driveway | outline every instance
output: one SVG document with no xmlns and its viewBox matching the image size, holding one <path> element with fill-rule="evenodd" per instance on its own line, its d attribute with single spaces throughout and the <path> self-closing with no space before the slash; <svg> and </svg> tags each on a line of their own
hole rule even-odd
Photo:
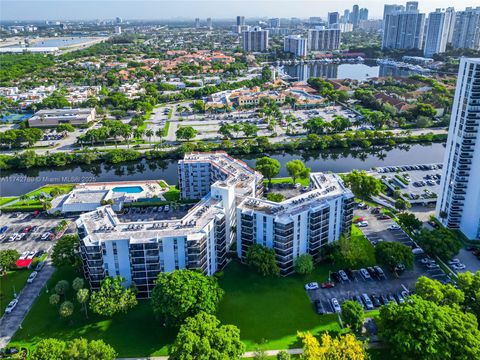
<svg viewBox="0 0 480 360">
<path fill-rule="evenodd" d="M 0 348 L 5 348 L 21 325 L 39 294 L 42 288 L 44 288 L 48 280 L 55 270 L 50 261 L 48 260 L 43 269 L 39 273 L 33 283 L 30 284 L 26 284 L 18 296 L 19 302 L 11 314 L 4 314 L 0 321 Z"/>
</svg>

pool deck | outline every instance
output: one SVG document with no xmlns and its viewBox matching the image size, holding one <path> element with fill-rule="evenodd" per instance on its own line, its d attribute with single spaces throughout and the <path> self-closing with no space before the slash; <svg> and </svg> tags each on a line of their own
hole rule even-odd
<svg viewBox="0 0 480 360">
<path fill-rule="evenodd" d="M 162 194 L 169 190 L 166 188 L 162 188 L 158 181 L 152 180 L 142 180 L 138 181 L 129 181 L 109 182 L 87 183 L 83 183 L 76 186 L 76 189 L 95 190 L 111 190 L 118 187 L 133 187 L 138 186 L 143 188 L 143 192 L 133 193 L 126 192 L 126 197 L 130 200 L 136 200 L 142 198 L 150 198 L 157 197 L 161 200 L 165 200 Z"/>
</svg>

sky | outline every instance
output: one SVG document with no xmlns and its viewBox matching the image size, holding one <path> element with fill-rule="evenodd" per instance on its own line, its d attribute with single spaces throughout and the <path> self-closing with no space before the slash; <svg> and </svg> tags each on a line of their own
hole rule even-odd
<svg viewBox="0 0 480 360">
<path fill-rule="evenodd" d="M 243 15 L 247 17 L 292 17 L 307 18 L 311 16 L 318 16 L 325 17 L 329 11 L 338 11 L 342 14 L 344 9 L 351 8 L 355 4 L 369 9 L 370 18 L 381 18 L 383 13 L 383 4 L 403 4 L 407 1 L 383 0 L 361 0 L 355 1 L 345 0 L 341 1 L 323 0 L 225 0 L 221 1 L 217 0 L 0 0 L 0 20 L 69 20 L 112 19 L 116 17 L 120 17 L 125 19 L 146 20 L 181 18 L 185 19 L 198 17 L 203 18 L 209 17 L 220 19 L 233 18 L 237 15 Z M 430 12 L 436 8 L 453 6 L 458 10 L 462 10 L 468 6 L 479 6 L 479 0 L 419 0 L 419 9 L 423 12 Z"/>
</svg>

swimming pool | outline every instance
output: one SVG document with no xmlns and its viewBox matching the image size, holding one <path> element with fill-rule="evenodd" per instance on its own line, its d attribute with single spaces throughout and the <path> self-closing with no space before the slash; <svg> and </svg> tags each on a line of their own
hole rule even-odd
<svg viewBox="0 0 480 360">
<path fill-rule="evenodd" d="M 116 187 L 112 188 L 112 191 L 115 192 L 134 193 L 139 193 L 143 192 L 143 188 L 140 186 L 123 186 L 119 187 Z"/>
</svg>

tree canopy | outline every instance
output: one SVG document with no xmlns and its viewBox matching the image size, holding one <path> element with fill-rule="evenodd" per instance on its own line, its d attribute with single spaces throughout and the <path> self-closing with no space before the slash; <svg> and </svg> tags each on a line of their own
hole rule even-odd
<svg viewBox="0 0 480 360">
<path fill-rule="evenodd" d="M 368 359 L 365 345 L 352 334 L 343 335 L 333 338 L 326 332 L 321 335 L 321 339 L 320 343 L 310 332 L 298 332 L 297 336 L 302 342 L 304 352 L 301 359 L 308 360 L 364 360 Z"/>
<path fill-rule="evenodd" d="M 117 276 L 114 278 L 110 277 L 106 277 L 102 282 L 99 290 L 92 292 L 90 303 L 90 307 L 93 312 L 98 314 L 110 317 L 118 313 L 125 313 L 129 310 L 137 305 L 137 301 L 135 293 L 132 288 L 125 288 L 122 284 L 124 281 L 123 277 Z"/>
<path fill-rule="evenodd" d="M 477 320 L 473 314 L 464 312 L 457 306 L 441 306 L 415 295 L 410 297 L 408 301 L 398 306 L 385 306 L 380 308 L 380 334 L 389 346 L 393 354 L 400 358 L 429 360 L 446 359 L 475 359 L 480 357 L 480 333 Z"/>
<path fill-rule="evenodd" d="M 65 235 L 58 240 L 55 244 L 53 248 L 52 255 L 52 261 L 55 267 L 68 266 L 77 266 L 81 261 L 78 253 L 79 243 L 79 239 L 77 235 Z"/>
<path fill-rule="evenodd" d="M 245 259 L 246 264 L 254 269 L 259 273 L 264 276 L 277 276 L 280 274 L 280 270 L 276 262 L 275 254 L 274 250 L 263 246 L 259 244 L 253 244 L 248 248 Z"/>
<path fill-rule="evenodd" d="M 314 270 L 314 263 L 312 255 L 308 254 L 302 254 L 296 258 L 294 264 L 295 272 L 298 274 L 304 275 L 309 274 Z"/>
<path fill-rule="evenodd" d="M 245 350 L 245 346 L 240 339 L 240 331 L 235 325 L 221 325 L 219 320 L 213 315 L 208 314 L 202 311 L 192 317 L 187 318 L 180 328 L 175 341 L 169 350 L 169 359 L 176 360 L 207 359 L 239 359 Z"/>
<path fill-rule="evenodd" d="M 395 271 L 396 267 L 400 265 L 406 266 L 404 267 L 410 270 L 413 266 L 413 262 L 414 258 L 410 247 L 396 242 L 387 242 L 383 241 L 378 243 L 375 249 L 375 253 L 376 257 L 378 263 L 383 265 L 387 267 L 390 271 Z"/>
<path fill-rule="evenodd" d="M 384 186 L 380 180 L 368 174 L 364 171 L 353 170 L 352 172 L 344 176 L 343 178 L 345 182 L 351 189 L 355 196 L 366 199 L 380 194 Z"/>
<path fill-rule="evenodd" d="M 223 291 L 218 284 L 216 278 L 212 277 L 208 277 L 196 271 L 186 270 L 177 270 L 170 273 L 159 273 L 156 283 L 151 296 L 153 311 L 167 323 L 177 325 L 181 323 L 188 317 L 194 316 L 201 312 L 209 314 L 214 314 L 223 295 Z"/>
<path fill-rule="evenodd" d="M 177 129 L 176 134 L 177 139 L 190 140 L 196 137 L 197 132 L 193 127 L 189 126 L 184 126 L 186 127 L 181 127 Z"/>
<path fill-rule="evenodd" d="M 31 360 L 112 360 L 116 359 L 117 353 L 112 347 L 101 340 L 93 340 L 89 341 L 83 338 L 79 338 L 68 341 L 59 340 L 54 338 L 48 338 L 40 341 L 31 355 Z"/>
<path fill-rule="evenodd" d="M 19 258 L 19 254 L 17 250 L 12 249 L 9 249 L 5 250 L 0 250 L 0 270 L 1 272 L 5 272 L 9 270 L 14 267 L 16 262 Z"/>
<path fill-rule="evenodd" d="M 292 179 L 295 184 L 296 179 L 299 178 L 303 179 L 308 178 L 308 177 L 310 173 L 311 169 L 306 167 L 303 161 L 296 159 L 298 160 L 293 160 L 286 163 L 286 167 L 289 174 L 292 178 Z"/>
<path fill-rule="evenodd" d="M 350 300 L 346 300 L 348 301 L 343 302 L 341 306 L 341 315 L 343 320 L 345 324 L 349 327 L 355 332 L 360 332 L 362 328 L 363 324 L 364 314 L 364 310 L 362 306 L 356 301 Z"/>
<path fill-rule="evenodd" d="M 432 231 L 422 228 L 416 237 L 416 241 L 423 250 L 429 254 L 437 256 L 444 260 L 448 260 L 454 257 L 459 251 L 462 246 L 462 243 L 458 236 L 452 231 L 445 228 L 439 228 Z"/>
<path fill-rule="evenodd" d="M 260 172 L 264 177 L 268 179 L 270 184 L 271 184 L 271 179 L 279 173 L 280 167 L 280 162 L 277 160 L 266 156 L 261 158 L 256 161 L 256 170 Z"/>
</svg>

